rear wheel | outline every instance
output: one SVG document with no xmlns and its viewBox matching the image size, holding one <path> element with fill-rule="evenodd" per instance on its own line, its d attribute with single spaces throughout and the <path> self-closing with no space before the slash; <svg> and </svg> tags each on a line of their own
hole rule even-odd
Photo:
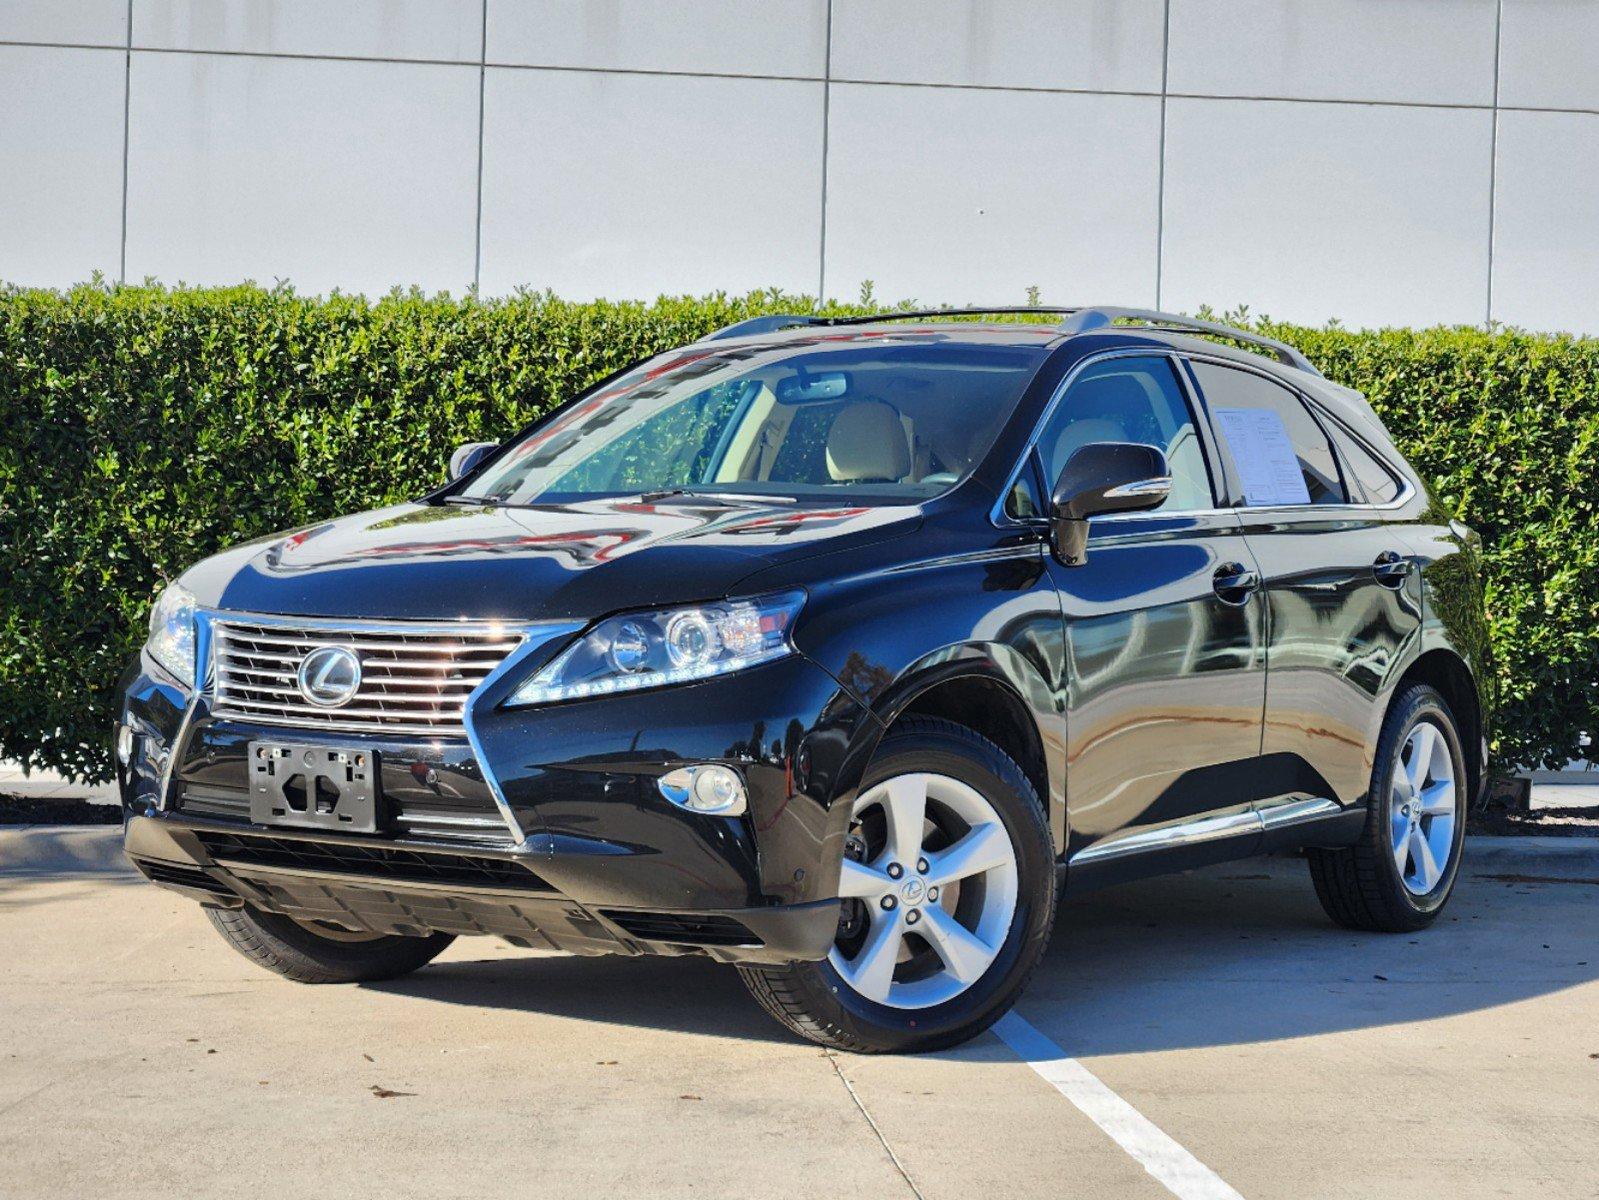
<svg viewBox="0 0 1599 1200">
<path fill-rule="evenodd" d="M 206 909 L 210 920 L 234 948 L 254 963 L 292 980 L 304 983 L 342 983 L 384 980 L 406 975 L 429 963 L 455 939 L 446 933 L 415 937 L 356 932 L 321 922 L 301 922 L 279 914 L 245 908 L 236 910 Z"/>
<path fill-rule="evenodd" d="M 1450 896 L 1458 873 L 1465 825 L 1466 777 L 1461 743 L 1451 712 L 1441 695 L 1429 686 L 1414 683 L 1395 696 L 1379 740 L 1365 828 L 1353 847 L 1309 849 L 1308 859 L 1317 894 L 1329 916 L 1345 927 L 1369 931 L 1411 932 L 1432 924 Z"/>
<path fill-rule="evenodd" d="M 1018 766 L 992 743 L 966 728 L 941 720 L 911 718 L 887 735 L 855 801 L 840 882 L 843 905 L 837 938 L 826 960 L 775 967 L 746 967 L 740 972 L 760 1004 L 792 1030 L 824 1045 L 860 1052 L 932 1050 L 963 1042 L 989 1026 L 1010 1007 L 1043 952 L 1053 922 L 1055 883 L 1052 843 L 1036 793 Z"/>
</svg>

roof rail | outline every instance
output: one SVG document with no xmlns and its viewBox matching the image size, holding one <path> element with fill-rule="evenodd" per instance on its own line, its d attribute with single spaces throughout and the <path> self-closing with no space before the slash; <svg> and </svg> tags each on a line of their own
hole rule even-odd
<svg viewBox="0 0 1599 1200">
<path fill-rule="evenodd" d="M 757 335 L 794 327 L 815 326 L 831 327 L 944 317 L 1021 314 L 1064 315 L 1079 312 L 1074 308 L 1017 306 L 986 307 L 966 307 L 897 311 L 855 316 L 834 316 L 783 314 L 754 317 L 733 324 L 706 336 L 702 341 Z"/>
<path fill-rule="evenodd" d="M 1299 350 L 1287 343 L 1250 331 L 1222 324 L 1154 310 L 1103 306 L 1074 310 L 1059 326 L 1060 332 L 1068 334 L 1082 333 L 1109 327 L 1117 320 L 1137 320 L 1161 332 L 1197 332 L 1225 338 L 1269 350 L 1281 363 L 1320 377 L 1321 373 Z"/>
</svg>

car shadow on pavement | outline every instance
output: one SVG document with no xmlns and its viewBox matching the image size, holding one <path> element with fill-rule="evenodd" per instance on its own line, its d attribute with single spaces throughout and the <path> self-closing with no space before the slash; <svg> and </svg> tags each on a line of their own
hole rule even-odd
<svg viewBox="0 0 1599 1200">
<path fill-rule="evenodd" d="M 361 986 L 393 994 L 472 1007 L 510 1009 L 551 1016 L 747 1040 L 796 1041 L 761 1011 L 732 968 L 700 957 L 592 957 L 561 955 L 521 955 L 508 947 L 500 957 L 437 962 L 410 977 Z"/>
<path fill-rule="evenodd" d="M 1018 1011 L 1076 1057 L 1267 1041 L 1424 1020 L 1500 1006 L 1599 978 L 1599 886 L 1579 880 L 1510 881 L 1468 868 L 1451 905 L 1434 928 L 1411 936 L 1355 933 L 1332 925 L 1319 908 L 1302 862 L 1271 858 L 1131 884 L 1063 902 L 1054 940 L 1018 1005 Z M 732 968 L 697 958 L 595 958 L 517 955 L 506 949 L 504 957 L 440 962 L 407 979 L 367 986 L 420 999 L 715 1036 L 796 1042 L 748 997 Z"/>
</svg>

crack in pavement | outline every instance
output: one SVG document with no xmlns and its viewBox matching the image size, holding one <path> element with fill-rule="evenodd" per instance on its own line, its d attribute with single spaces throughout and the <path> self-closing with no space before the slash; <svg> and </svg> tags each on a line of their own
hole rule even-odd
<svg viewBox="0 0 1599 1200">
<path fill-rule="evenodd" d="M 910 1176 L 904 1165 L 894 1150 L 887 1141 L 880 1128 L 863 1103 L 852 1083 L 843 1072 L 839 1064 L 837 1055 L 833 1050 L 825 1049 L 823 1051 L 839 1080 L 843 1084 L 856 1107 L 871 1129 L 891 1162 L 902 1178 L 913 1196 L 918 1200 L 926 1199 Z"/>
</svg>

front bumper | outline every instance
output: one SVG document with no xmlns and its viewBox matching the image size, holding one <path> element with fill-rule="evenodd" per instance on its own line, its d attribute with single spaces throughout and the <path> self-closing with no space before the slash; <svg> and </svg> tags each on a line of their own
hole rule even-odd
<svg viewBox="0 0 1599 1200">
<path fill-rule="evenodd" d="M 150 879 L 213 905 L 254 907 L 375 932 L 489 934 L 520 944 L 589 953 L 702 953 L 725 961 L 772 962 L 823 958 L 836 935 L 838 870 L 849 803 L 872 731 L 870 717 L 822 670 L 798 656 L 700 684 L 533 709 L 486 708 L 474 715 L 479 744 L 377 741 L 354 735 L 266 727 L 213 717 L 141 661 L 125 681 L 122 721 L 133 731 L 131 759 L 120 767 L 129 856 Z M 386 815 L 375 836 L 281 827 L 250 820 L 247 744 L 262 737 L 372 749 L 379 760 Z M 660 774 L 692 762 L 727 762 L 745 778 L 751 809 L 742 817 L 713 817 L 673 807 L 655 787 Z M 516 819 L 491 835 L 463 820 L 506 808 Z M 488 788 L 492 778 L 506 802 L 500 807 Z"/>
<path fill-rule="evenodd" d="M 336 837 L 285 830 L 241 832 L 233 822 L 138 814 L 128 819 L 125 843 L 128 857 L 149 880 L 212 906 L 234 908 L 247 905 L 305 921 L 322 921 L 365 932 L 414 936 L 432 933 L 497 936 L 516 945 L 582 954 L 701 954 L 726 963 L 780 963 L 824 957 L 837 932 L 839 901 L 686 912 L 585 906 L 570 900 L 534 871 L 526 853 L 425 846 L 414 841 Z"/>
</svg>

